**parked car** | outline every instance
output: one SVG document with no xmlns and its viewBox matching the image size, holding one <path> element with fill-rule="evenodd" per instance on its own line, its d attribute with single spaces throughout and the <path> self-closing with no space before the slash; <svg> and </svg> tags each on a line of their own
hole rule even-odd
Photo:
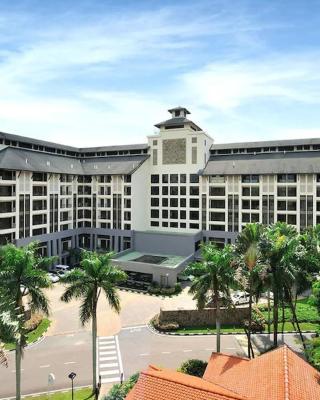
<svg viewBox="0 0 320 400">
<path fill-rule="evenodd" d="M 58 282 L 60 278 L 59 277 L 58 275 L 53 273 L 49 273 L 48 275 L 52 283 L 54 283 Z"/>
<path fill-rule="evenodd" d="M 22 285 L 20 285 L 20 291 L 23 296 L 27 295 L 29 292 L 29 290 Z"/>
<path fill-rule="evenodd" d="M 245 292 L 235 292 L 231 297 L 232 300 L 235 305 L 245 304 L 249 302 L 249 294 Z"/>
<path fill-rule="evenodd" d="M 62 272 L 65 273 L 70 271 L 73 269 L 69 266 L 67 265 L 63 265 L 59 264 L 54 266 L 53 267 L 53 272 L 58 273 Z"/>
</svg>

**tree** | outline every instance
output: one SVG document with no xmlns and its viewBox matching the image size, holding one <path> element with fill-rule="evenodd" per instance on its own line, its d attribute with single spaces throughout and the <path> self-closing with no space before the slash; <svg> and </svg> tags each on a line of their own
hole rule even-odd
<svg viewBox="0 0 320 400">
<path fill-rule="evenodd" d="M 267 263 L 270 282 L 273 293 L 273 314 L 274 336 L 274 346 L 278 346 L 278 333 L 279 311 L 279 305 L 287 301 L 291 309 L 295 323 L 296 323 L 303 346 L 305 346 L 299 323 L 296 315 L 293 298 L 293 288 L 296 282 L 296 278 L 301 270 L 301 265 L 303 265 L 306 256 L 306 252 L 305 248 L 301 242 L 301 238 L 294 227 L 283 223 L 277 222 L 266 229 L 261 241 L 261 247 L 265 262 Z"/>
<path fill-rule="evenodd" d="M 261 261 L 260 241 L 263 230 L 262 225 L 255 223 L 246 225 L 242 232 L 238 235 L 236 245 L 236 251 L 237 257 L 236 262 L 240 269 L 239 274 L 241 285 L 249 294 L 249 305 L 248 326 L 246 326 L 248 342 L 248 358 L 254 357 L 251 341 L 252 309 L 253 298 L 256 294 L 256 301 L 259 296 L 262 286 L 262 275 L 265 270 L 264 266 Z"/>
<path fill-rule="evenodd" d="M 93 393 L 96 393 L 97 382 L 96 381 L 96 362 L 97 328 L 97 310 L 98 300 L 102 291 L 112 309 L 119 313 L 120 311 L 120 300 L 116 286 L 120 283 L 126 280 L 126 274 L 121 270 L 111 265 L 111 258 L 114 253 L 99 254 L 88 251 L 82 251 L 81 267 L 75 269 L 61 278 L 61 282 L 66 284 L 67 288 L 61 297 L 61 301 L 68 302 L 75 298 L 83 300 L 80 307 L 80 320 L 83 326 L 90 320 L 92 320 L 92 354 L 93 376 Z"/>
<path fill-rule="evenodd" d="M 218 249 L 215 245 L 208 243 L 210 244 L 202 244 L 201 249 L 202 261 L 193 263 L 188 266 L 185 271 L 185 274 L 194 276 L 189 292 L 197 302 L 197 307 L 202 310 L 211 301 L 215 307 L 216 317 L 217 343 L 216 348 L 217 352 L 220 352 L 221 311 L 221 295 L 224 295 L 228 299 L 230 299 L 230 293 L 229 289 L 234 283 L 235 269 L 232 265 L 233 254 L 230 246 L 228 245 L 222 249 Z"/>
<path fill-rule="evenodd" d="M 51 283 L 46 272 L 42 268 L 53 262 L 53 258 L 47 258 L 39 257 L 37 253 L 38 243 L 32 243 L 27 246 L 18 248 L 11 243 L 0 248 L 0 280 L 1 290 L 8 302 L 8 311 L 15 322 L 15 326 L 16 334 L 14 339 L 15 344 L 16 382 L 16 399 L 21 399 L 21 361 L 23 354 L 23 349 L 26 344 L 26 331 L 24 327 L 26 320 L 25 302 L 23 301 L 23 297 L 27 292 L 30 305 L 31 312 L 40 311 L 46 315 L 50 314 L 48 300 L 42 289 L 50 287 Z"/>
</svg>

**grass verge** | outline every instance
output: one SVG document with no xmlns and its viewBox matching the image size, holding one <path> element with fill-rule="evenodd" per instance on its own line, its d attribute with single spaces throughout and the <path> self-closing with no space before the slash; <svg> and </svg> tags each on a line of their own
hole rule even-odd
<svg viewBox="0 0 320 400">
<path fill-rule="evenodd" d="M 45 394 L 34 397 L 35 396 L 29 396 L 24 398 L 24 400 L 49 400 L 47 399 L 54 400 L 70 400 L 71 398 L 71 391 L 65 391 L 63 392 L 58 392 L 50 394 Z M 77 400 L 93 399 L 94 397 L 92 394 L 92 389 L 90 388 L 82 388 L 84 389 L 75 390 L 74 393 L 74 399 Z"/>
<path fill-rule="evenodd" d="M 193 327 L 181 328 L 177 330 L 173 331 L 173 333 L 186 334 L 192 334 L 201 333 L 203 334 L 208 333 L 215 334 L 216 332 L 215 326 L 211 326 L 207 327 Z M 244 333 L 244 329 L 240 326 L 221 326 L 221 333 L 233 333 L 235 332 Z M 320 328 L 320 325 L 316 323 L 310 323 L 300 323 L 300 327 L 302 331 L 315 331 Z M 288 331 L 295 332 L 291 323 L 287 322 L 284 325 L 284 331 Z M 281 333 L 282 329 L 282 322 L 278 326 L 278 332 Z M 271 332 L 273 332 L 273 326 L 271 326 Z M 267 328 L 263 331 L 267 333 Z"/>
<path fill-rule="evenodd" d="M 30 344 L 34 342 L 39 339 L 48 328 L 50 326 L 51 322 L 49 319 L 44 318 L 35 330 L 31 331 L 27 334 L 27 343 Z M 7 350 L 11 350 L 15 348 L 15 344 L 13 343 L 5 343 L 5 349 Z"/>
</svg>

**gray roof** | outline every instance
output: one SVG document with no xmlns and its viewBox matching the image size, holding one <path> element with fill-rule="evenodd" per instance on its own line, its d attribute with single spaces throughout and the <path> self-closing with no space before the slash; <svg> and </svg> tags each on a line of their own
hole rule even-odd
<svg viewBox="0 0 320 400">
<path fill-rule="evenodd" d="M 251 174 L 266 174 L 289 173 L 320 173 L 320 152 L 310 152 L 307 151 L 303 152 L 272 153 L 254 154 L 238 154 L 226 156 L 212 156 L 203 171 L 203 175 L 228 175 Z"/>
<path fill-rule="evenodd" d="M 129 150 L 148 149 L 148 143 L 140 144 L 119 145 L 109 146 L 102 146 L 83 148 L 74 147 L 46 141 L 38 139 L 31 138 L 18 135 L 0 132 L 0 139 L 6 139 L 14 141 L 27 143 L 59 149 L 78 153 L 83 152 L 111 151 L 125 150 Z"/>
<path fill-rule="evenodd" d="M 57 155 L 24 149 L 2 146 L 0 149 L 0 169 L 18 170 L 27 171 L 70 174 L 85 175 L 93 175 L 108 174 L 112 175 L 119 174 L 131 174 L 150 156 L 146 155 L 137 155 L 100 157 L 93 159 L 76 159 L 72 157 Z"/>
<path fill-rule="evenodd" d="M 267 147 L 286 146 L 305 145 L 320 144 L 320 138 L 308 138 L 304 139 L 300 139 L 278 140 L 267 141 L 245 142 L 228 143 L 222 144 L 214 144 L 211 146 L 211 150 L 236 149 L 239 148 L 244 148 Z"/>
<path fill-rule="evenodd" d="M 171 112 L 184 110 L 186 114 L 190 114 L 190 113 L 185 107 L 177 106 L 179 107 L 175 107 L 168 110 L 168 112 L 172 113 Z"/>
<path fill-rule="evenodd" d="M 197 130 L 201 130 L 199 131 L 203 130 L 192 121 L 184 117 L 175 117 L 173 118 L 172 118 L 154 125 L 154 126 L 159 128 L 164 125 L 169 126 L 174 126 L 184 124 L 190 124 L 197 128 Z"/>
</svg>

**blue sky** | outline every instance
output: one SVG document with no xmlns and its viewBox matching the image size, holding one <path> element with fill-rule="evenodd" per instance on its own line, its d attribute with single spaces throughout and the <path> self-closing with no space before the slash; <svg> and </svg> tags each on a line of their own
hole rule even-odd
<svg viewBox="0 0 320 400">
<path fill-rule="evenodd" d="M 145 137 L 155 131 L 154 124 L 168 117 L 167 108 L 179 105 L 187 107 L 192 113 L 191 118 L 213 137 L 217 143 L 238 141 L 320 136 L 320 1 L 286 0 L 154 1 L 109 1 L 97 0 L 14 1 L 0 0 L 0 131 L 14 133 L 79 146 L 137 143 L 146 142 Z"/>
</svg>

